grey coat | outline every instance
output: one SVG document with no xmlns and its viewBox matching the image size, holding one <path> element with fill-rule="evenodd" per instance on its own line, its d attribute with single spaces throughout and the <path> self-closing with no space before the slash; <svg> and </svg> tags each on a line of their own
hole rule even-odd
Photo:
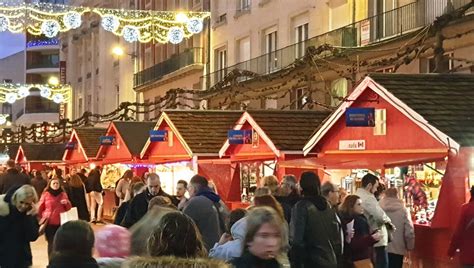
<svg viewBox="0 0 474 268">
<path fill-rule="evenodd" d="M 397 198 L 385 197 L 380 201 L 380 205 L 387 215 L 391 220 L 392 224 L 395 224 L 396 229 L 393 233 L 393 240 L 388 244 L 387 251 L 392 254 L 405 255 L 407 250 L 411 250 L 414 249 L 415 238 L 414 227 L 410 215 L 401 200 Z"/>
</svg>

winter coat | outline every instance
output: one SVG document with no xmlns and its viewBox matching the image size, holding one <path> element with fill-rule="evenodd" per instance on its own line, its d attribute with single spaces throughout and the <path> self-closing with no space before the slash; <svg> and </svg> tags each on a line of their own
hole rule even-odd
<svg viewBox="0 0 474 268">
<path fill-rule="evenodd" d="M 98 264 L 94 258 L 89 256 L 83 256 L 67 253 L 54 253 L 50 260 L 49 264 L 48 264 L 47 268 L 99 268 Z"/>
<path fill-rule="evenodd" d="M 313 197 L 304 197 L 293 207 L 290 228 L 290 246 L 291 244 L 290 259 L 293 267 L 299 268 L 319 267 L 324 268 L 337 267 L 337 260 L 336 251 L 341 250 L 340 239 L 339 223 L 337 221 L 335 210 L 331 209 L 325 198 L 319 196 Z"/>
<path fill-rule="evenodd" d="M 208 250 L 216 243 L 218 242 L 224 230 L 222 228 L 222 222 L 223 220 L 218 209 L 220 208 L 220 197 L 216 194 L 207 190 L 204 195 L 199 193 L 195 196 L 191 197 L 184 208 L 183 213 L 187 215 L 193 219 L 201 234 L 206 248 Z"/>
<path fill-rule="evenodd" d="M 87 205 L 85 187 L 83 186 L 79 187 L 75 187 L 69 186 L 67 189 L 67 194 L 70 201 L 73 207 L 76 207 L 78 211 L 78 216 L 80 220 L 88 221 L 90 220 L 90 216 Z"/>
<path fill-rule="evenodd" d="M 130 202 L 129 208 L 128 208 L 124 218 L 122 222 L 122 226 L 129 228 L 137 222 L 146 214 L 148 210 L 148 206 L 149 202 L 154 196 L 150 194 L 149 190 L 147 189 L 134 197 Z M 166 193 L 160 188 L 159 192 L 156 196 L 162 196 L 167 197 L 171 199 L 171 196 Z"/>
<path fill-rule="evenodd" d="M 243 245 L 243 241 L 245 237 L 247 225 L 247 218 L 245 217 L 235 222 L 231 229 L 231 235 L 233 240 L 227 242 L 221 245 L 220 246 L 217 242 L 214 246 L 209 252 L 209 257 L 211 258 L 220 259 L 226 261 L 228 261 L 241 256 L 242 252 Z"/>
<path fill-rule="evenodd" d="M 354 230 L 354 235 L 352 238 L 350 243 L 346 243 L 344 250 L 344 255 L 345 259 L 351 263 L 354 261 L 362 260 L 371 258 L 373 245 L 377 242 L 371 235 L 370 229 L 367 218 L 363 215 L 356 215 L 353 217 L 347 217 L 347 215 L 341 215 L 342 219 L 343 226 L 347 226 L 348 223 L 354 220 L 353 226 Z"/>
<path fill-rule="evenodd" d="M 285 219 L 289 225 L 290 221 L 291 223 L 291 211 L 295 204 L 300 200 L 300 196 L 297 193 L 293 192 L 286 196 L 274 196 L 277 201 L 279 202 L 282 207 L 284 213 Z"/>
<path fill-rule="evenodd" d="M 208 259 L 202 258 L 180 258 L 172 256 L 163 256 L 159 257 L 133 257 L 126 260 L 122 266 L 124 268 L 169 268 L 173 267 L 186 268 L 197 268 L 195 267 L 204 268 L 229 268 L 229 265 L 219 260 Z"/>
<path fill-rule="evenodd" d="M 36 216 L 31 216 L 20 212 L 10 203 L 12 195 L 17 188 L 13 188 L 5 195 L 0 195 L 0 267 L 5 268 L 25 268 L 32 265 L 32 255 L 30 246 L 30 242 L 35 241 L 38 237 L 38 233 L 39 225 Z"/>
<path fill-rule="evenodd" d="M 41 196 L 44 190 L 46 189 L 47 185 L 47 181 L 40 176 L 41 177 L 36 177 L 31 180 L 31 183 L 33 187 L 34 187 L 36 192 L 38 196 Z"/>
<path fill-rule="evenodd" d="M 114 224 L 119 225 L 121 225 L 124 218 L 126 214 L 130 204 L 130 200 L 122 203 L 117 210 L 117 212 L 115 216 L 114 223 Z"/>
<path fill-rule="evenodd" d="M 98 192 L 102 192 L 103 190 L 103 188 L 100 180 L 101 176 L 101 174 L 99 170 L 97 169 L 93 169 L 95 170 L 90 171 L 87 181 L 86 186 L 86 190 L 89 192 L 93 191 Z"/>
<path fill-rule="evenodd" d="M 9 168 L 5 173 L 0 176 L 0 194 L 6 194 L 8 190 L 14 186 L 21 186 L 26 184 L 30 184 L 31 182 L 30 178 L 27 175 L 20 173 L 17 169 L 13 168 Z"/>
<path fill-rule="evenodd" d="M 388 246 L 388 232 L 385 224 L 391 222 L 390 218 L 386 214 L 382 208 L 373 194 L 362 188 L 358 188 L 355 194 L 361 198 L 362 202 L 362 206 L 364 211 L 364 215 L 365 215 L 368 221 L 371 232 L 376 230 L 380 230 L 381 234 L 381 238 L 379 242 L 374 247 Z"/>
<path fill-rule="evenodd" d="M 464 265 L 474 265 L 474 247 L 473 243 L 474 239 L 474 198 L 468 203 L 465 204 L 461 207 L 461 211 L 459 219 L 458 224 L 452 237 L 448 252 L 449 256 L 454 256 L 456 250 L 459 249 L 460 251 L 460 262 Z"/>
<path fill-rule="evenodd" d="M 231 261 L 231 264 L 236 268 L 278 268 L 282 267 L 279 262 L 275 259 L 269 259 L 267 260 L 261 259 L 255 256 L 249 252 L 244 252 L 243 255 Z"/>
<path fill-rule="evenodd" d="M 61 192 L 59 195 L 55 196 L 48 192 L 49 191 L 44 191 L 40 199 L 39 203 L 39 207 L 38 214 L 41 219 L 48 218 L 48 225 L 56 226 L 60 226 L 60 214 L 71 209 L 72 206 L 65 192 Z M 61 204 L 62 199 L 68 202 L 65 204 Z"/>
<path fill-rule="evenodd" d="M 415 236 L 414 227 L 411 218 L 411 216 L 407 209 L 404 205 L 403 201 L 397 198 L 389 197 L 385 197 L 379 202 L 381 207 L 386 213 L 391 220 L 392 224 L 394 224 L 396 229 L 393 233 L 393 240 L 388 244 L 387 251 L 392 254 L 405 255 L 407 250 L 413 250 L 415 242 Z"/>
<path fill-rule="evenodd" d="M 124 258 L 111 258 L 105 257 L 107 258 L 100 258 L 96 259 L 97 262 L 100 268 L 121 268 L 122 263 L 124 263 L 126 259 Z"/>
</svg>

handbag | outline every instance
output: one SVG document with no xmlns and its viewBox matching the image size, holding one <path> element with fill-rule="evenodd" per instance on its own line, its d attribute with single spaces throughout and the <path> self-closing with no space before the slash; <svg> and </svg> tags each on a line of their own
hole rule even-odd
<svg viewBox="0 0 474 268">
<path fill-rule="evenodd" d="M 354 268 L 372 268 L 374 267 L 371 260 L 369 259 L 364 259 L 362 260 L 355 261 L 353 262 Z"/>
<path fill-rule="evenodd" d="M 62 225 L 67 222 L 70 221 L 74 221 L 79 219 L 78 216 L 78 212 L 77 207 L 72 207 L 70 210 L 60 213 L 60 224 Z"/>
</svg>

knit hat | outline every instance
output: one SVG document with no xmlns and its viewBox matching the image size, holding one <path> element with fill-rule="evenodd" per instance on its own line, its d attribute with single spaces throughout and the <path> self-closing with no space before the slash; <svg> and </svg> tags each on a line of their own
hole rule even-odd
<svg viewBox="0 0 474 268">
<path fill-rule="evenodd" d="M 131 239 L 131 235 L 129 231 L 125 228 L 117 225 L 110 224 L 105 226 L 96 232 L 95 237 L 95 247 L 100 257 L 113 257 L 124 258 L 129 256 L 130 252 Z"/>
</svg>

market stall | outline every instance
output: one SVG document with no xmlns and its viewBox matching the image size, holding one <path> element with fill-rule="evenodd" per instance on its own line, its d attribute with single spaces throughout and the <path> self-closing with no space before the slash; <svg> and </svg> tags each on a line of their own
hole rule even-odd
<svg viewBox="0 0 474 268">
<path fill-rule="evenodd" d="M 215 185 L 220 196 L 225 200 L 229 199 L 232 186 L 232 177 L 233 171 L 228 158 L 219 159 L 218 152 L 227 136 L 227 132 L 235 123 L 241 115 L 243 111 L 220 111 L 170 110 L 162 113 L 142 151 L 141 157 L 151 163 L 157 165 L 152 169 L 160 175 L 162 187 L 168 194 L 175 194 L 175 187 L 178 180 L 189 181 L 194 174 L 199 173 L 209 178 Z"/>
<path fill-rule="evenodd" d="M 229 157 L 237 173 L 232 183 L 231 196 L 235 199 L 237 198 L 246 201 L 250 200 L 250 189 L 261 185 L 260 179 L 268 175 L 276 175 L 280 180 L 284 174 L 293 174 L 297 176 L 304 170 L 299 167 L 287 168 L 279 166 L 279 162 L 302 157 L 302 148 L 305 143 L 313 132 L 316 126 L 320 125 L 328 116 L 330 112 L 316 111 L 245 111 L 238 121 L 228 133 L 227 139 L 219 152 L 219 157 Z"/>
<path fill-rule="evenodd" d="M 100 145 L 100 137 L 105 135 L 107 129 L 103 128 L 83 127 L 73 129 L 69 141 L 67 142 L 63 157 L 63 161 L 68 165 L 75 166 L 79 168 L 88 167 L 92 163 L 96 163 L 100 161 L 97 157 L 98 150 Z"/>
<path fill-rule="evenodd" d="M 329 179 L 353 192 L 357 186 L 358 180 L 366 171 L 376 173 L 384 179 L 386 184 L 400 189 L 415 222 L 416 246 L 413 256 L 413 267 L 457 267 L 455 262 L 448 260 L 447 249 L 459 212 L 461 204 L 465 202 L 469 185 L 473 183 L 471 174 L 474 142 L 474 126 L 472 106 L 474 105 L 474 75 L 435 74 L 423 75 L 383 74 L 371 74 L 363 80 L 329 118 L 317 130 L 304 147 L 303 151 L 307 158 L 288 161 L 282 165 L 290 166 L 302 164 L 326 169 Z"/>
<path fill-rule="evenodd" d="M 19 146 L 15 159 L 16 163 L 21 165 L 29 172 L 33 170 L 38 170 L 36 171 L 44 170 L 55 167 L 59 167 L 64 168 L 64 162 L 62 161 L 62 157 L 64 153 L 65 148 L 65 144 L 38 144 L 24 143 Z"/>
<path fill-rule="evenodd" d="M 101 181 L 105 192 L 104 205 L 104 217 L 112 217 L 115 205 L 115 184 L 127 169 L 132 169 L 137 176 L 141 176 L 144 172 L 148 171 L 148 163 L 140 158 L 140 153 L 148 137 L 150 131 L 155 126 L 154 122 L 117 122 L 110 123 L 105 135 L 99 137 L 99 148 L 97 152 L 96 159 L 101 159 L 102 170 Z"/>
</svg>

